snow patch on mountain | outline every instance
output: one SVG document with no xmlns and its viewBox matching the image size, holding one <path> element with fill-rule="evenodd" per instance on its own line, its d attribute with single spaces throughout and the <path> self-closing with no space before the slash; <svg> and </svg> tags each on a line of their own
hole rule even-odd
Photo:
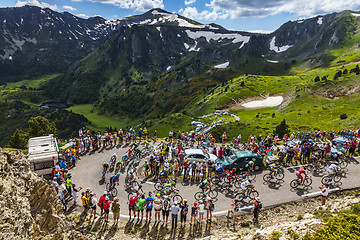
<svg viewBox="0 0 360 240">
<path fill-rule="evenodd" d="M 228 67 L 230 62 L 227 62 L 214 66 L 214 68 L 223 69 Z"/>
<path fill-rule="evenodd" d="M 280 53 L 286 51 L 294 45 L 287 45 L 279 47 L 280 46 L 276 46 L 276 37 L 274 36 L 271 41 L 270 44 L 270 50 L 277 52 L 275 53 Z"/>
<path fill-rule="evenodd" d="M 351 13 L 351 15 L 356 17 L 360 17 L 360 14 L 358 13 Z"/>
<path fill-rule="evenodd" d="M 244 44 L 249 42 L 250 38 L 251 37 L 240 35 L 242 34 L 233 33 L 225 34 L 212 32 L 210 31 L 195 31 L 187 30 L 185 31 L 190 38 L 194 39 L 198 39 L 202 37 L 204 37 L 208 43 L 211 40 L 213 40 L 217 41 L 223 39 L 233 39 L 232 42 L 233 43 L 237 43 L 242 42 L 242 45 L 238 48 L 242 48 L 244 45 Z"/>
<path fill-rule="evenodd" d="M 323 17 L 319 17 L 317 22 L 319 25 L 323 24 Z"/>
</svg>

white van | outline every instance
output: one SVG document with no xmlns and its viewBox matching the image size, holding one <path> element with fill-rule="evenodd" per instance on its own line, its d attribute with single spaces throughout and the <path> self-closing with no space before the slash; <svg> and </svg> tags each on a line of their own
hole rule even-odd
<svg viewBox="0 0 360 240">
<path fill-rule="evenodd" d="M 59 153 L 57 142 L 55 137 L 51 134 L 48 136 L 30 138 L 28 142 L 28 159 L 30 163 L 31 170 L 40 176 L 44 176 L 46 178 L 50 178 L 52 169 L 55 165 L 56 161 L 58 161 Z"/>
</svg>

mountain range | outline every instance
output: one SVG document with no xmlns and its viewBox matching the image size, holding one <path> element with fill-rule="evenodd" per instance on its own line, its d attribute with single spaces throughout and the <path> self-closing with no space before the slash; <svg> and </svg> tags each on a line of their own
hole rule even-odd
<svg viewBox="0 0 360 240">
<path fill-rule="evenodd" d="M 228 30 L 216 24 L 203 24 L 174 13 L 170 13 L 161 9 L 153 9 L 143 14 L 115 20 L 106 20 L 100 17 L 83 19 L 66 12 L 61 13 L 47 9 L 30 6 L 15 8 L 0 8 L 0 84 L 35 78 L 56 72 L 58 76 L 47 81 L 37 89 L 36 94 L 47 100 L 59 100 L 72 104 L 91 104 L 100 114 L 110 116 L 124 116 L 130 119 L 157 118 L 175 113 L 186 113 L 186 110 L 224 108 L 233 100 L 230 98 L 214 103 L 215 99 L 205 99 L 222 86 L 228 90 L 229 82 L 238 77 L 250 75 L 287 76 L 294 74 L 294 68 L 299 69 L 303 72 L 320 67 L 326 67 L 341 55 L 338 51 L 349 52 L 358 48 L 358 39 L 360 14 L 353 11 L 346 11 L 284 23 L 280 28 L 269 34 L 265 34 Z M 240 97 L 253 96 L 252 92 L 257 89 L 249 86 L 246 94 Z M 243 81 L 240 87 L 245 86 Z M 191 115 L 198 114 L 193 111 Z"/>
</svg>

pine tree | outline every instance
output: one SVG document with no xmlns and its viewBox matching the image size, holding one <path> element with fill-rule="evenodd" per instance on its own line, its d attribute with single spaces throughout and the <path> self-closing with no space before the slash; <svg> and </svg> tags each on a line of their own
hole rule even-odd
<svg viewBox="0 0 360 240">
<path fill-rule="evenodd" d="M 289 125 L 287 125 L 285 119 L 277 126 L 276 127 L 273 133 L 275 134 L 273 135 L 278 134 L 278 135 L 281 139 L 285 134 L 289 135 L 290 134 Z"/>
</svg>

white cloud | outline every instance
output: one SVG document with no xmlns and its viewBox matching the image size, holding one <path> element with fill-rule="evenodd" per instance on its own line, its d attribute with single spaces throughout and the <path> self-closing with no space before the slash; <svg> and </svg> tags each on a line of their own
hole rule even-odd
<svg viewBox="0 0 360 240">
<path fill-rule="evenodd" d="M 68 10 L 71 11 L 76 11 L 77 9 L 71 6 L 65 6 L 67 5 L 63 6 L 63 8 Z"/>
<path fill-rule="evenodd" d="M 360 9 L 360 1 L 358 0 L 309 0 L 290 0 L 286 1 L 282 0 L 273 0 L 269 1 L 259 0 L 211 0 L 210 4 L 206 4 L 207 7 L 219 14 L 228 14 L 232 19 L 242 17 L 264 17 L 281 13 L 288 13 L 300 16 L 306 16 L 308 17 L 316 15 L 330 13 L 336 11 L 341 11 L 347 9 Z"/>
<path fill-rule="evenodd" d="M 18 0 L 15 6 L 18 7 L 22 7 L 26 5 L 28 5 L 35 6 L 43 8 L 48 8 L 54 10 L 58 10 L 58 8 L 56 4 L 52 5 L 45 2 L 40 2 L 36 0 L 23 0 L 25 1 Z"/>
<path fill-rule="evenodd" d="M 73 2 L 82 2 L 82 0 L 70 0 Z"/>
<path fill-rule="evenodd" d="M 273 32 L 273 30 L 247 30 L 247 32 L 254 33 L 269 34 Z"/>
<path fill-rule="evenodd" d="M 76 16 L 84 18 L 89 18 L 89 16 L 85 14 L 77 14 Z"/>
<path fill-rule="evenodd" d="M 187 0 L 189 1 L 185 0 L 184 4 L 185 2 L 185 5 L 190 5 L 196 2 L 196 0 Z"/>
<path fill-rule="evenodd" d="M 149 10 L 153 8 L 164 8 L 164 5 L 163 0 L 88 0 L 86 1 L 97 2 L 106 4 L 110 4 L 126 9 L 134 9 L 138 11 L 144 11 Z"/>
<path fill-rule="evenodd" d="M 187 7 L 184 9 L 181 8 L 179 11 L 180 14 L 188 18 L 192 19 L 196 19 L 203 20 L 201 19 L 209 20 L 213 21 L 219 18 L 222 19 L 223 19 L 229 16 L 225 13 L 219 13 L 215 11 L 210 12 L 206 10 L 199 12 L 198 11 L 196 7 Z"/>
</svg>

